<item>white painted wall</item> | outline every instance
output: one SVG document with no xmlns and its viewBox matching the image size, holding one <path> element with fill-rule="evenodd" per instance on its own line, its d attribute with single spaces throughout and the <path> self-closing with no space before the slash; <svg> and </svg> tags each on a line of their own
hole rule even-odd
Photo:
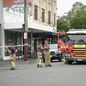
<svg viewBox="0 0 86 86">
<path fill-rule="evenodd" d="M 4 29 L 22 29 L 22 24 L 24 24 L 24 14 L 22 8 L 23 8 L 23 4 L 19 4 L 21 5 L 14 5 L 10 8 L 9 9 L 6 7 L 2 10 L 4 10 L 4 16 L 3 14 L 4 18 Z M 47 31 L 54 32 L 54 28 L 49 25 L 40 23 L 39 22 L 35 22 L 33 18 L 33 16 L 29 16 L 28 14 L 28 28 L 33 28 L 39 30 Z M 32 15 L 33 15 L 33 14 L 32 13 Z"/>
<path fill-rule="evenodd" d="M 1 23 L 1 17 L 2 19 L 1 15 L 2 9 L 1 11 L 2 2 L 1 1 L 3 0 L 0 0 L 0 25 Z"/>
</svg>

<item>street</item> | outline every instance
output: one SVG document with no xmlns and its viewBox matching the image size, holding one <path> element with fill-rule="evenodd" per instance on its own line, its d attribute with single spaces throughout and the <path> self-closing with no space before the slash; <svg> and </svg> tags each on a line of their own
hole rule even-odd
<svg viewBox="0 0 86 86">
<path fill-rule="evenodd" d="M 22 61 L 18 62 L 17 61 L 17 66 L 16 70 L 8 70 L 10 69 L 10 65 L 8 61 L 5 65 L 1 64 L 3 66 L 0 66 L 0 86 L 86 86 L 86 64 L 81 64 L 69 65 L 65 64 L 62 62 L 54 62 L 52 63 L 52 67 L 45 67 L 45 65 L 43 62 L 43 67 L 41 68 L 37 68 L 36 66 L 36 62 L 30 63 L 32 62 L 25 63 Z"/>
</svg>

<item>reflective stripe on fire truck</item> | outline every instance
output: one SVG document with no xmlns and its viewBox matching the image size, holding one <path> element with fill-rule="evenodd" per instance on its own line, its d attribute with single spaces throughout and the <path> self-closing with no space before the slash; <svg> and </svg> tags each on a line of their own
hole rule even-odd
<svg viewBox="0 0 86 86">
<path fill-rule="evenodd" d="M 86 48 L 86 45 L 74 45 L 74 48 Z"/>
</svg>

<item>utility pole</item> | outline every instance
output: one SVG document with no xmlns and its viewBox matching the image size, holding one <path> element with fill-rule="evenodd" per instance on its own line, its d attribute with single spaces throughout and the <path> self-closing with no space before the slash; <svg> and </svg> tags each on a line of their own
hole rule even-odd
<svg viewBox="0 0 86 86">
<path fill-rule="evenodd" d="M 28 0 L 24 0 L 24 27 L 23 25 L 24 31 L 24 43 L 23 41 L 24 45 L 24 61 L 28 61 L 28 9 L 27 5 L 28 1 L 27 3 Z"/>
</svg>

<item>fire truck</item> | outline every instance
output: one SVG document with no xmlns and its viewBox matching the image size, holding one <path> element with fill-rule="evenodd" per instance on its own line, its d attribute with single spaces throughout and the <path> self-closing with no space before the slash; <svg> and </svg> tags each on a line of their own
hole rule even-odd
<svg viewBox="0 0 86 86">
<path fill-rule="evenodd" d="M 84 29 L 79 29 L 81 30 L 77 29 L 71 29 L 70 31 L 66 32 L 58 32 L 58 51 L 61 52 L 65 60 L 65 63 L 70 64 L 74 63 L 75 62 L 86 62 L 86 30 Z"/>
</svg>

